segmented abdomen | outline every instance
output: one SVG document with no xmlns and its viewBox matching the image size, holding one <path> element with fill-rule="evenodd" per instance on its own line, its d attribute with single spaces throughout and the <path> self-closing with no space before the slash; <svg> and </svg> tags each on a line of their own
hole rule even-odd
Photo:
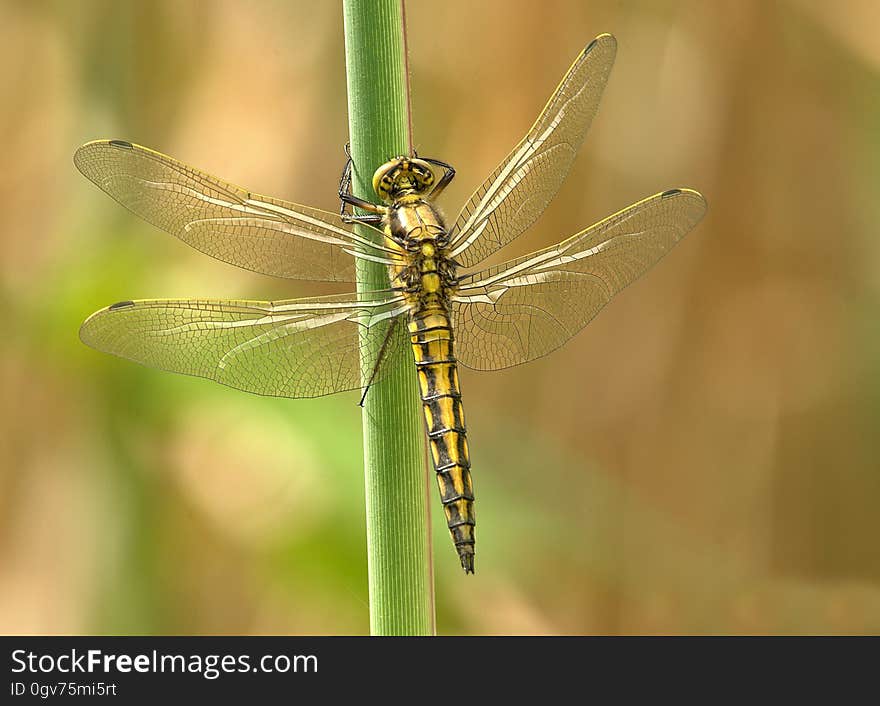
<svg viewBox="0 0 880 706">
<path fill-rule="evenodd" d="M 474 499 L 465 426 L 456 361 L 453 352 L 453 336 L 448 314 L 443 310 L 431 309 L 412 314 L 408 324 L 418 375 L 429 444 L 441 497 L 450 531 L 464 570 L 473 574 L 475 536 Z"/>
</svg>

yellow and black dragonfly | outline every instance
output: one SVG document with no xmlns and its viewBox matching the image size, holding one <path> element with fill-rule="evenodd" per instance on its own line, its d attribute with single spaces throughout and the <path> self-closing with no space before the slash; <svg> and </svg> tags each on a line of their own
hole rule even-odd
<svg viewBox="0 0 880 706">
<path fill-rule="evenodd" d="M 474 572 L 474 497 L 457 365 L 477 370 L 497 370 L 534 360 L 558 348 L 589 322 L 613 296 L 652 266 L 702 218 L 707 204 L 697 191 L 676 188 L 651 196 L 546 249 L 483 270 L 474 267 L 521 234 L 540 216 L 563 182 L 595 114 L 616 54 L 616 40 L 606 33 L 590 42 L 573 64 L 526 136 L 472 195 L 450 228 L 432 203 L 455 174 L 444 162 L 412 156 L 395 157 L 380 167 L 372 178 L 377 203 L 355 198 L 341 185 L 342 213 L 336 214 L 252 193 L 141 146 L 118 140 L 91 141 L 76 152 L 75 164 L 85 176 L 134 213 L 208 255 L 243 268 L 279 277 L 353 283 L 357 258 L 387 265 L 390 287 L 382 291 L 277 301 L 188 299 L 122 301 L 96 312 L 83 323 L 80 337 L 89 346 L 153 367 L 207 378 L 260 395 L 306 398 L 365 388 L 383 372 L 383 350 L 413 349 L 429 444 L 448 525 L 465 572 Z M 346 212 L 346 203 L 359 209 L 359 215 Z"/>
</svg>

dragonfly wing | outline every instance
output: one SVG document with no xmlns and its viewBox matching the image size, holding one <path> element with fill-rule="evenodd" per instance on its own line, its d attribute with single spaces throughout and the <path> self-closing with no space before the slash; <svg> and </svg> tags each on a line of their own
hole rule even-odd
<svg viewBox="0 0 880 706">
<path fill-rule="evenodd" d="M 405 350 L 406 326 L 394 321 L 406 308 L 402 297 L 390 291 L 371 300 L 356 301 L 349 295 L 281 301 L 147 300 L 120 302 L 95 313 L 82 324 L 79 337 L 89 346 L 151 367 L 212 379 L 225 385 L 261 395 L 298 398 L 317 397 L 362 387 L 361 364 L 392 335 L 390 351 Z"/>
<path fill-rule="evenodd" d="M 616 55 L 616 40 L 610 34 L 603 34 L 592 41 L 576 59 L 533 126 L 525 137 L 471 197 L 462 210 L 450 232 L 451 256 L 467 268 L 475 265 L 520 235 L 538 218 L 558 191 L 568 172 L 596 112 Z"/>
<path fill-rule="evenodd" d="M 617 293 L 644 273 L 696 225 L 705 213 L 706 205 L 702 195 L 689 189 L 675 189 L 647 198 L 588 228 L 557 245 L 462 278 L 453 301 L 453 313 L 458 359 L 465 366 L 481 370 L 498 370 L 536 359 L 555 350 L 585 326 Z"/>
<path fill-rule="evenodd" d="M 351 282 L 355 280 L 355 256 L 364 255 L 371 259 L 389 260 L 390 251 L 354 233 L 339 215 L 255 194 L 202 172 L 148 148 L 117 140 L 101 140 L 86 143 L 75 152 L 74 163 L 83 174 L 125 207 L 152 224 L 170 233 L 198 250 L 227 263 L 268 275 L 298 279 Z M 376 230 L 377 242 L 381 243 L 382 232 Z"/>
</svg>

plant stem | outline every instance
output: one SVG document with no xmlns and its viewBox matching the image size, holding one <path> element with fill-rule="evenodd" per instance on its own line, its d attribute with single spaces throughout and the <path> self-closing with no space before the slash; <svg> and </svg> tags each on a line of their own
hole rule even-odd
<svg viewBox="0 0 880 706">
<path fill-rule="evenodd" d="M 371 633 L 375 635 L 431 635 L 434 629 L 433 583 L 426 484 L 424 441 L 417 383 L 409 350 L 386 351 L 384 364 L 394 368 L 368 389 L 363 412 L 367 535 Z M 374 170 L 392 156 L 410 153 L 408 90 L 402 0 L 343 0 L 349 111 L 350 147 L 354 166 L 352 187 L 355 195 L 376 202 L 371 182 Z M 383 264 L 359 260 L 358 292 L 365 292 L 389 287 L 387 269 Z M 361 378 L 368 381 L 372 371 L 365 366 Z M 378 349 L 366 357 L 376 359 Z"/>
</svg>

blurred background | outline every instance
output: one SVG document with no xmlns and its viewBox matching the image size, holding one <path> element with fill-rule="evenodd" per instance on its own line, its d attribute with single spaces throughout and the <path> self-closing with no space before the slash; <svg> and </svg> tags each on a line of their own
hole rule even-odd
<svg viewBox="0 0 880 706">
<path fill-rule="evenodd" d="M 709 216 L 654 270 L 624 293 L 565 348 L 540 361 L 499 373 L 462 372 L 481 525 L 476 577 L 463 577 L 432 491 L 438 632 L 442 634 L 721 633 L 880 633 L 880 242 L 880 42 L 880 7 L 870 0 L 844 2 L 739 0 L 726 2 L 449 0 L 408 5 L 415 133 L 418 151 L 454 163 L 459 175 L 441 201 L 450 216 L 524 134 L 576 54 L 600 31 L 617 35 L 619 54 L 601 109 L 567 183 L 539 223 L 508 250 L 511 256 L 548 245 L 651 193 L 678 186 L 698 188 L 709 201 Z M 93 311 L 120 299 L 156 297 L 286 298 L 329 290 L 248 273 L 210 259 L 132 216 L 77 173 L 70 158 L 81 142 L 108 136 L 142 143 L 261 193 L 333 210 L 347 127 L 341 4 L 328 2 L 154 2 L 2 0 L 0 96 L 2 279 L 0 490 L 0 633 L 242 633 L 359 634 L 368 632 L 361 432 L 357 394 L 302 401 L 257 398 L 201 380 L 154 371 L 96 352 L 78 342 L 78 325 Z"/>
</svg>

